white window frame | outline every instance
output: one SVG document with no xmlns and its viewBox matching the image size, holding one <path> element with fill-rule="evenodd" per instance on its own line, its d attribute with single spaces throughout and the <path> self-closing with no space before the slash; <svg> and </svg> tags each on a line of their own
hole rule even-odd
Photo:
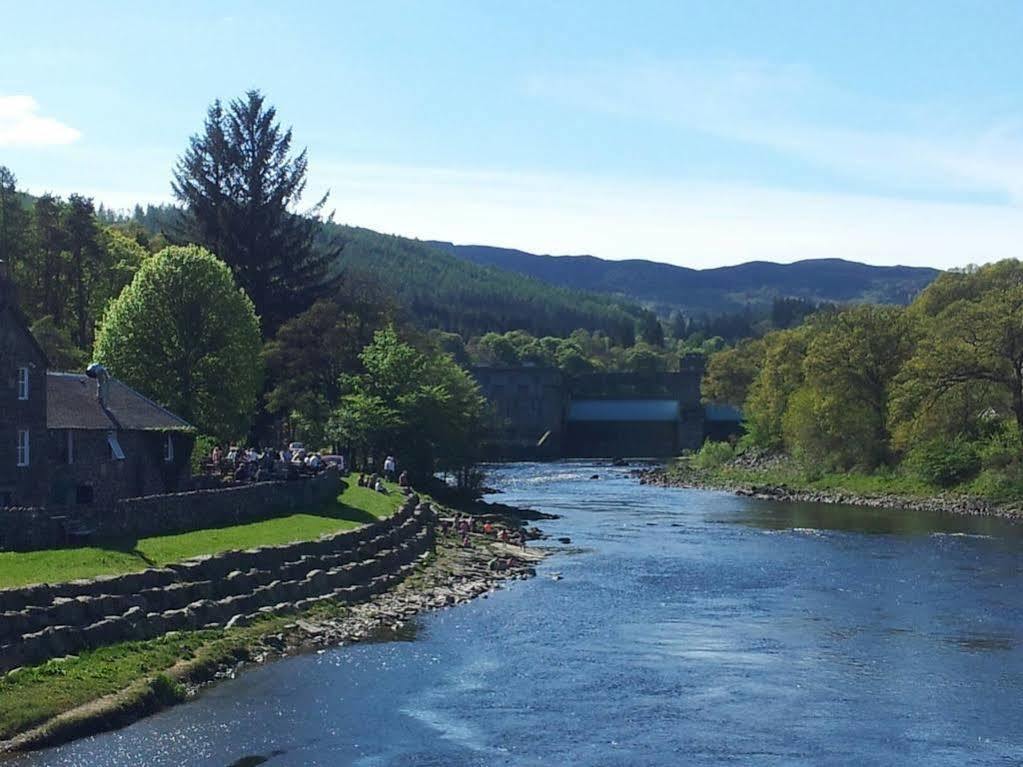
<svg viewBox="0 0 1023 767">
<path fill-rule="evenodd" d="M 74 464 L 75 443 L 73 430 L 69 429 L 67 432 L 66 444 L 67 460 L 67 464 L 70 465 Z"/>
<path fill-rule="evenodd" d="M 20 366 L 17 370 L 17 387 L 18 395 L 17 397 L 19 401 L 28 401 L 30 393 L 30 374 L 29 367 L 25 366 Z"/>
<path fill-rule="evenodd" d="M 16 454 L 18 467 L 30 467 L 31 452 L 30 430 L 26 429 L 19 429 L 17 432 L 17 445 Z"/>
<path fill-rule="evenodd" d="M 171 434 L 167 433 L 165 436 L 164 455 L 164 461 L 169 463 L 174 461 L 174 447 Z"/>
<path fill-rule="evenodd" d="M 121 461 L 125 460 L 125 454 L 118 440 L 116 432 L 110 430 L 107 435 L 107 441 L 111 451 L 112 460 L 117 460 Z"/>
</svg>

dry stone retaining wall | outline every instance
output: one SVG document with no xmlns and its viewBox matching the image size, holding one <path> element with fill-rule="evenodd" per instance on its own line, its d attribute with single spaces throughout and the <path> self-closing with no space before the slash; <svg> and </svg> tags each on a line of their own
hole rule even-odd
<svg viewBox="0 0 1023 767">
<path fill-rule="evenodd" d="M 153 638 L 169 631 L 222 626 L 266 612 L 284 613 L 305 609 L 324 599 L 354 604 L 395 585 L 414 568 L 416 560 L 433 546 L 434 514 L 430 506 L 411 495 L 393 517 L 350 531 L 298 543 L 222 553 L 137 573 L 50 585 L 46 584 L 0 591 L 0 672 L 120 641 Z"/>
<path fill-rule="evenodd" d="M 342 491 L 340 476 L 336 469 L 329 468 L 316 476 L 297 480 L 251 483 L 228 487 L 122 499 L 115 502 L 111 508 L 71 507 L 27 508 L 0 508 L 0 550 L 26 551 L 66 546 L 68 526 L 92 530 L 92 536 L 98 539 L 131 539 L 185 532 L 197 529 L 245 523 L 316 506 L 329 502 Z"/>
</svg>

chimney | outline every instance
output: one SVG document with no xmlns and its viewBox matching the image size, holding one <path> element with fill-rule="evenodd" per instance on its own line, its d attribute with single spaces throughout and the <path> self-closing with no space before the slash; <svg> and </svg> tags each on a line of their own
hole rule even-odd
<svg viewBox="0 0 1023 767">
<path fill-rule="evenodd" d="M 109 384 L 109 375 L 105 367 L 101 364 L 93 362 L 86 368 L 86 375 L 97 380 L 97 394 L 100 405 L 104 410 L 108 407 Z"/>
</svg>

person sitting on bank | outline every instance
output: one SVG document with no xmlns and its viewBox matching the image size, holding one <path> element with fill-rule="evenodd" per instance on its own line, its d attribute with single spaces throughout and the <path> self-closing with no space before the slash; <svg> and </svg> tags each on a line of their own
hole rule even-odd
<svg viewBox="0 0 1023 767">
<path fill-rule="evenodd" d="M 382 480 L 382 479 L 378 477 L 376 480 L 374 487 L 375 491 L 379 493 L 385 494 L 389 493 Z"/>
<path fill-rule="evenodd" d="M 410 487 L 410 482 L 407 470 L 403 470 L 398 478 L 398 483 L 400 487 L 405 488 Z"/>
<path fill-rule="evenodd" d="M 368 487 L 368 481 L 365 473 L 360 473 L 357 482 L 359 487 Z"/>
</svg>

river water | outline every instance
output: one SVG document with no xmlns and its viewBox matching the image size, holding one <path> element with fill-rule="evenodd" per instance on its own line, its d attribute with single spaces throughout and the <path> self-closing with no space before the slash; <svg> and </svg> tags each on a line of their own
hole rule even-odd
<svg viewBox="0 0 1023 767">
<path fill-rule="evenodd" d="M 1023 763 L 1023 527 L 996 520 L 750 500 L 723 493 L 641 487 L 620 468 L 573 463 L 513 465 L 496 469 L 491 481 L 505 493 L 497 499 L 564 515 L 543 529 L 572 541 L 540 567 L 537 579 L 513 583 L 489 598 L 421 618 L 414 640 L 346 647 L 251 669 L 190 702 L 127 728 L 17 760 L 14 764 L 94 767 L 152 765 L 292 766 L 677 765 L 1011 765 Z"/>
</svg>

